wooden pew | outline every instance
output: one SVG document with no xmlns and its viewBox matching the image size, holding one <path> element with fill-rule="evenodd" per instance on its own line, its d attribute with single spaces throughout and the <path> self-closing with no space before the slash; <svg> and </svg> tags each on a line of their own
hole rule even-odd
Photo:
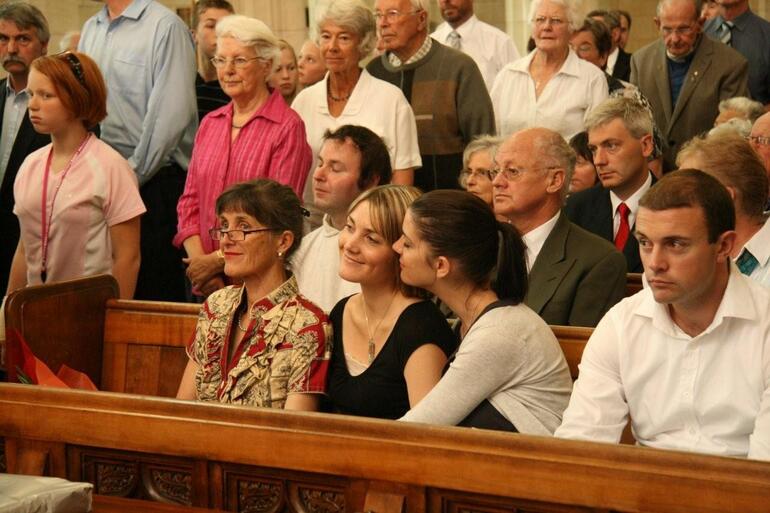
<svg viewBox="0 0 770 513">
<path fill-rule="evenodd" d="M 468 429 L 427 426 L 349 417 L 187 402 L 142 396 L 51 389 L 3 383 L 0 387 L 0 436 L 5 436 L 9 470 L 16 471 L 30 454 L 45 455 L 50 475 L 95 482 L 97 492 L 144 500 L 158 499 L 181 506 L 262 513 L 335 513 L 369 511 L 376 513 L 550 512 L 716 512 L 767 513 L 770 502 L 770 463 Z M 102 500 L 97 498 L 97 511 L 131 511 L 125 508 L 99 509 Z M 163 511 L 149 505 L 133 511 Z"/>
<path fill-rule="evenodd" d="M 626 292 L 626 297 L 629 297 L 633 295 L 642 290 L 643 286 L 642 281 L 642 273 L 627 273 Z"/>
</svg>

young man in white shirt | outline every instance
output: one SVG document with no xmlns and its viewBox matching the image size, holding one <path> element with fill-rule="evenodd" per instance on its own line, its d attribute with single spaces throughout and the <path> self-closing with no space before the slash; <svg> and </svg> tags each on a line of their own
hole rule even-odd
<svg viewBox="0 0 770 513">
<path fill-rule="evenodd" d="M 343 280 L 339 275 L 339 252 L 338 235 L 346 224 L 348 208 L 355 198 L 366 189 L 390 182 L 392 173 L 389 154 L 386 145 L 380 137 L 366 127 L 351 125 L 343 125 L 333 132 L 326 131 L 313 176 L 313 192 L 315 204 L 325 215 L 321 226 L 303 237 L 301 244 L 292 258 L 292 269 L 296 275 L 300 292 L 328 313 L 340 299 L 360 291 L 360 285 Z"/>
<path fill-rule="evenodd" d="M 478 19 L 474 13 L 473 0 L 437 0 L 444 23 L 440 24 L 431 35 L 437 41 L 466 53 L 475 61 L 483 77 L 488 90 L 490 91 L 498 72 L 506 65 L 521 57 L 511 37 L 501 30 Z"/>
<path fill-rule="evenodd" d="M 630 416 L 637 443 L 653 447 L 770 460 L 770 315 L 770 291 L 743 276 L 729 258 L 735 243 L 735 214 L 729 193 L 716 179 L 698 170 L 680 170 L 664 177 L 641 200 L 635 229 L 649 287 L 618 304 L 601 320 L 585 348 L 570 403 L 554 436 L 617 443 Z"/>
</svg>

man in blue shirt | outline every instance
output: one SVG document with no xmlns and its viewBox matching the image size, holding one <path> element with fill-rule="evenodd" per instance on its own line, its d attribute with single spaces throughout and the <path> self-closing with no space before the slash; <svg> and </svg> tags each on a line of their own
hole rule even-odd
<svg viewBox="0 0 770 513">
<path fill-rule="evenodd" d="M 183 189 L 197 123 L 197 110 L 194 84 L 196 71 L 194 48 L 189 30 L 178 16 L 154 0 L 106 0 L 104 8 L 86 22 L 83 28 L 79 49 L 93 58 L 100 66 L 108 88 L 108 116 L 101 125 L 101 137 L 125 157 L 136 172 L 147 213 L 142 217 L 141 264 L 135 297 L 141 299 L 181 301 L 185 299 L 185 281 L 180 252 L 171 245 L 177 224 L 176 205 Z"/>
<path fill-rule="evenodd" d="M 704 27 L 704 32 L 713 39 L 723 42 L 738 51 L 748 60 L 749 66 L 748 86 L 752 98 L 766 105 L 770 105 L 770 22 L 758 16 L 751 11 L 748 0 L 721 0 L 722 14 L 707 21 Z"/>
</svg>

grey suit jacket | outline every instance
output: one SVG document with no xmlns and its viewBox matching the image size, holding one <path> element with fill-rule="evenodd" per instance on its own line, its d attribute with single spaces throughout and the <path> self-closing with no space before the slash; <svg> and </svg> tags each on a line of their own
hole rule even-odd
<svg viewBox="0 0 770 513">
<path fill-rule="evenodd" d="M 653 111 L 655 121 L 667 144 L 664 153 L 666 170 L 673 169 L 676 155 L 682 144 L 697 135 L 711 128 L 718 114 L 718 104 L 722 100 L 736 96 L 748 96 L 748 63 L 740 53 L 723 44 L 701 36 L 676 104 L 672 106 L 669 75 L 664 43 L 660 39 L 635 52 L 631 58 L 631 82 L 639 87 L 640 91 L 649 101 Z"/>
<path fill-rule="evenodd" d="M 562 212 L 553 229 L 547 238 L 530 271 L 528 292 L 524 302 L 542 317 L 549 325 L 566 325 L 594 327 L 606 312 L 624 297 L 626 280 L 626 259 L 611 243 L 570 222 Z"/>
</svg>

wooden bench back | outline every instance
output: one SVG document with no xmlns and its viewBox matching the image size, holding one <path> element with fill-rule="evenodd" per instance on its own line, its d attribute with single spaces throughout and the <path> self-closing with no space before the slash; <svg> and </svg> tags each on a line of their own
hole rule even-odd
<svg viewBox="0 0 770 513">
<path fill-rule="evenodd" d="M 615 445 L 562 440 L 481 430 L 429 426 L 359 418 L 189 402 L 132 395 L 84 392 L 0 383 L 0 437 L 5 437 L 8 471 L 15 472 L 29 456 L 46 456 L 52 474 L 75 480 L 84 479 L 95 481 L 97 494 L 107 490 L 128 497 L 159 500 L 198 507 L 264 513 L 335 513 L 365 511 L 367 505 L 377 513 L 456 513 L 460 511 L 495 513 L 518 511 L 546 513 L 614 511 L 620 512 L 699 513 L 766 513 L 770 502 L 770 463 Z"/>
<path fill-rule="evenodd" d="M 105 304 L 108 299 L 118 297 L 118 284 L 112 276 L 103 275 L 47 285 L 29 287 L 15 291 L 6 299 L 5 314 L 7 346 L 6 365 L 9 381 L 16 382 L 16 366 L 20 364 L 21 357 L 12 332 L 20 333 L 33 353 L 39 357 L 55 374 L 64 362 L 73 369 L 86 373 L 98 388 L 102 380 L 102 344 L 104 336 Z"/>
</svg>

